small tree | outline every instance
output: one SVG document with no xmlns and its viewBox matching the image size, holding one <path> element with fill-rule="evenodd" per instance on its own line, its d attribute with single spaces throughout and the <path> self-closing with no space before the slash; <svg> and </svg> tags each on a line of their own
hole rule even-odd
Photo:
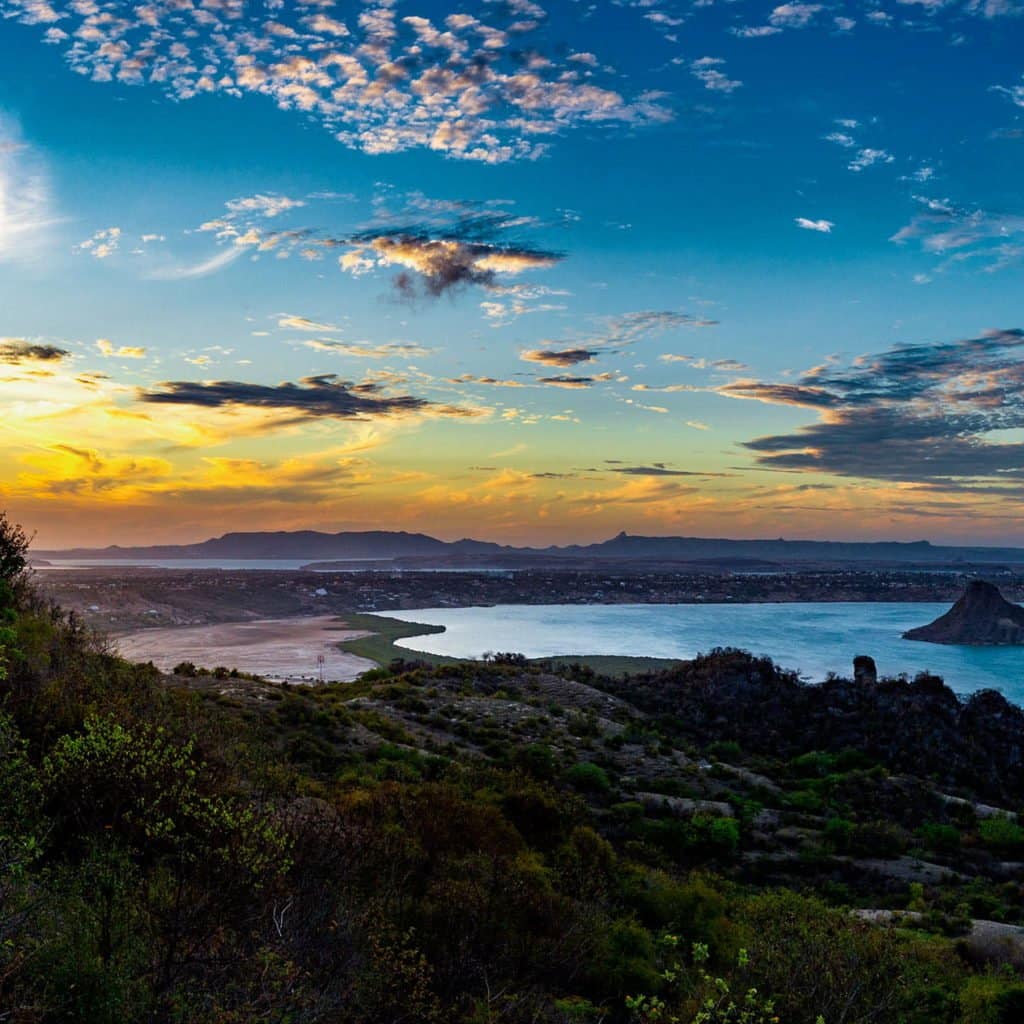
<svg viewBox="0 0 1024 1024">
<path fill-rule="evenodd" d="M 21 526 L 12 522 L 4 511 L 0 511 L 0 582 L 12 588 L 22 579 L 28 566 L 28 554 L 30 539 Z"/>
</svg>

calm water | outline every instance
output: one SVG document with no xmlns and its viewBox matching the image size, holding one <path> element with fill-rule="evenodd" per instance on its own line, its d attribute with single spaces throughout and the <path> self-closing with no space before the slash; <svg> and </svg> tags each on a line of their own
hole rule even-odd
<svg viewBox="0 0 1024 1024">
<path fill-rule="evenodd" d="M 915 673 L 924 669 L 941 675 L 954 690 L 965 693 L 985 688 L 997 688 L 1016 703 L 1024 703 L 1024 648 L 950 647 L 902 640 L 903 630 L 930 622 L 949 607 L 943 603 L 832 603 L 660 605 L 572 605 L 435 608 L 380 613 L 404 620 L 446 626 L 445 633 L 409 638 L 398 643 L 409 649 L 459 657 L 478 657 L 486 651 L 516 651 L 532 657 L 578 654 L 639 655 L 665 658 L 688 658 L 717 646 L 733 646 L 771 657 L 780 665 L 798 670 L 810 680 L 822 680 L 829 670 L 850 677 L 855 654 L 870 654 L 883 674 Z"/>
<path fill-rule="evenodd" d="M 247 559 L 243 560 L 194 558 L 172 559 L 147 558 L 105 559 L 76 559 L 48 558 L 48 565 L 34 566 L 40 571 L 52 569 L 125 568 L 137 567 L 171 569 L 269 570 L 298 570 L 312 561 L 311 559 Z"/>
<path fill-rule="evenodd" d="M 504 569 L 464 567 L 446 568 L 392 567 L 387 559 L 371 558 L 362 559 L 357 558 L 245 559 L 195 558 L 163 559 L 159 558 L 93 559 L 78 559 L 48 558 L 48 565 L 35 565 L 35 569 L 44 572 L 50 569 L 133 568 L 224 570 L 295 571 L 316 562 L 337 561 L 353 563 L 351 568 L 311 570 L 323 573 L 348 573 L 374 571 L 393 573 L 398 572 L 491 573 L 500 574 L 509 571 Z M 358 568 L 355 563 L 367 563 Z"/>
</svg>

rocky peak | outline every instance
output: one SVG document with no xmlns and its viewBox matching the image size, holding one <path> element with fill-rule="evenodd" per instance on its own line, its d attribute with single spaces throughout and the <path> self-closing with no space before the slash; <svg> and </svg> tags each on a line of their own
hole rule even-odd
<svg viewBox="0 0 1024 1024">
<path fill-rule="evenodd" d="M 951 609 L 928 625 L 913 629 L 903 634 L 906 639 L 938 643 L 973 645 L 1009 645 L 1024 644 L 1024 608 L 1006 600 L 995 585 L 982 579 L 971 582 Z"/>
</svg>

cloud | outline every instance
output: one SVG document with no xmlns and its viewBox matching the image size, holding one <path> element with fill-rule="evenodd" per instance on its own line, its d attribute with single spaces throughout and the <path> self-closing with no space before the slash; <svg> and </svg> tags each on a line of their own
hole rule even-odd
<svg viewBox="0 0 1024 1024">
<path fill-rule="evenodd" d="M 458 384 L 477 384 L 500 387 L 520 388 L 526 386 L 523 382 L 509 379 L 500 379 L 488 376 L 479 376 L 467 373 L 456 377 L 448 378 L 449 383 Z"/>
<path fill-rule="evenodd" d="M 567 389 L 582 389 L 590 387 L 596 382 L 598 378 L 590 376 L 555 375 L 551 376 L 537 378 L 538 383 Z"/>
<path fill-rule="evenodd" d="M 102 260 L 110 257 L 119 249 L 122 232 L 121 227 L 113 226 L 96 232 L 92 236 L 76 246 L 76 251 L 87 253 L 97 259 Z"/>
<path fill-rule="evenodd" d="M 380 417 L 390 417 L 421 413 L 450 416 L 476 415 L 474 411 L 439 405 L 415 396 L 386 394 L 381 385 L 371 382 L 355 383 L 338 378 L 334 373 L 302 378 L 298 384 L 287 382 L 271 385 L 230 381 L 193 382 L 189 381 L 166 381 L 158 385 L 156 390 L 140 390 L 137 397 L 145 403 L 192 406 L 202 408 L 251 409 L 291 413 L 286 422 L 321 419 L 359 420 Z"/>
<path fill-rule="evenodd" d="M 47 240 L 49 228 L 57 222 L 48 176 L 40 160 L 22 140 L 20 132 L 14 122 L 0 114 L 0 262 L 31 262 L 38 257 Z"/>
<path fill-rule="evenodd" d="M 210 257 L 194 264 L 158 268 L 149 272 L 147 276 L 157 280 L 180 280 L 203 277 L 216 272 L 229 265 L 245 253 L 240 247 L 222 249 Z"/>
<path fill-rule="evenodd" d="M 319 322 L 301 316 L 282 314 L 278 320 L 278 326 L 282 328 L 319 333 L 328 333 L 335 332 L 340 329 L 333 325 Z"/>
<path fill-rule="evenodd" d="M 999 92 L 1006 96 L 1017 106 L 1024 107 L 1024 83 L 1012 85 L 1008 87 L 1002 86 L 994 86 L 993 91 Z"/>
<path fill-rule="evenodd" d="M 58 362 L 66 358 L 70 355 L 69 351 L 51 344 L 43 344 L 30 342 L 22 339 L 0 337 L 0 364 L 7 365 L 20 365 L 28 363 L 49 363 Z"/>
<path fill-rule="evenodd" d="M 4 0 L 3 13 L 26 24 L 42 26 L 45 40 L 64 48 L 70 68 L 94 82 L 157 88 L 179 101 L 216 93 L 234 97 L 261 95 L 281 108 L 321 122 L 341 143 L 374 155 L 423 148 L 456 158 L 492 163 L 543 155 L 555 135 L 578 125 L 636 126 L 667 120 L 671 116 L 660 93 L 648 91 L 628 96 L 616 86 L 615 73 L 599 61 L 583 63 L 539 35 L 544 18 L 516 14 L 517 4 L 497 3 L 475 15 L 454 12 L 437 19 L 399 12 L 392 0 L 374 0 L 336 12 L 310 11 L 310 3 L 245 4 L 239 0 L 155 0 L 137 5 L 96 3 L 90 0 Z"/>
<path fill-rule="evenodd" d="M 365 345 L 329 340 L 315 339 L 303 342 L 304 346 L 319 351 L 329 352 L 337 355 L 376 359 L 391 358 L 399 358 L 408 359 L 430 356 L 435 350 L 411 343 L 388 343 L 377 345 Z"/>
<path fill-rule="evenodd" d="M 791 433 L 765 436 L 744 443 L 764 467 L 902 482 L 925 483 L 940 489 L 988 488 L 987 493 L 1018 493 L 1024 484 L 1024 443 L 1014 437 L 1024 426 L 1024 329 L 989 331 L 977 337 L 951 342 L 897 346 L 879 354 L 860 357 L 847 368 L 827 364 L 807 372 L 795 383 L 738 381 L 713 389 L 720 394 L 818 410 L 820 421 Z"/>
<path fill-rule="evenodd" d="M 251 196 L 230 200 L 225 204 L 227 209 L 231 213 L 257 213 L 264 217 L 275 217 L 287 211 L 305 206 L 305 201 L 293 199 L 285 196 L 274 194 L 258 194 Z"/>
<path fill-rule="evenodd" d="M 691 63 L 691 74 L 704 84 L 705 89 L 728 94 L 743 86 L 742 81 L 731 79 L 720 69 L 725 63 L 723 58 L 702 57 Z"/>
<path fill-rule="evenodd" d="M 469 204 L 457 203 L 439 211 L 440 215 L 413 222 L 386 221 L 328 244 L 344 246 L 347 250 L 340 258 L 340 267 L 356 276 L 375 268 L 404 267 L 394 279 L 394 285 L 401 297 L 412 298 L 422 295 L 436 298 L 468 286 L 497 289 L 500 278 L 552 267 L 564 259 L 564 253 L 527 244 L 510 235 L 523 225 L 525 219 L 505 209 L 485 209 Z"/>
<path fill-rule="evenodd" d="M 707 473 L 674 469 L 661 462 L 648 465 L 616 466 L 609 469 L 610 472 L 632 476 L 665 477 L 720 476 L 724 474 Z"/>
<path fill-rule="evenodd" d="M 561 367 L 568 367 L 578 364 L 592 361 L 602 351 L 598 349 L 577 347 L 561 349 L 541 349 L 529 350 L 522 353 L 521 359 L 546 365 Z"/>
<path fill-rule="evenodd" d="M 861 148 L 847 166 L 853 172 L 858 173 L 878 163 L 886 164 L 893 163 L 895 158 L 887 150 L 872 148 Z"/>
<path fill-rule="evenodd" d="M 831 233 L 834 226 L 834 222 L 822 219 L 814 220 L 802 217 L 798 217 L 794 219 L 797 226 L 803 229 L 823 233 Z"/>
<path fill-rule="evenodd" d="M 1019 261 L 1024 254 L 1024 215 L 991 211 L 976 207 L 964 208 L 948 200 L 918 195 L 913 197 L 921 209 L 910 222 L 893 235 L 890 240 L 898 244 L 916 240 L 924 252 L 947 257 L 936 269 L 940 272 L 971 261 L 980 263 L 983 270 L 992 273 Z"/>
<path fill-rule="evenodd" d="M 823 5 L 793 2 L 780 5 L 774 8 L 769 17 L 769 23 L 775 27 L 784 28 L 803 28 L 810 24 L 817 13 L 823 10 Z"/>
<path fill-rule="evenodd" d="M 716 321 L 696 318 L 689 314 L 670 310 L 642 310 L 604 318 L 601 330 L 578 342 L 557 347 L 553 342 L 545 343 L 544 347 L 524 351 L 519 358 L 549 366 L 568 367 L 591 361 L 604 354 L 621 351 L 652 335 L 683 328 L 694 328 L 717 325 Z M 543 382 L 552 382 L 561 378 L 546 378 Z M 578 378 L 588 381 L 592 378 Z"/>
<path fill-rule="evenodd" d="M 751 26 L 735 27 L 730 30 L 733 34 L 741 38 L 763 38 L 778 34 L 783 31 L 782 28 L 769 25 Z"/>
<path fill-rule="evenodd" d="M 104 357 L 112 357 L 136 359 L 142 359 L 146 357 L 147 353 L 146 348 L 137 346 L 115 346 L 109 339 L 98 339 L 95 346 Z"/>
</svg>

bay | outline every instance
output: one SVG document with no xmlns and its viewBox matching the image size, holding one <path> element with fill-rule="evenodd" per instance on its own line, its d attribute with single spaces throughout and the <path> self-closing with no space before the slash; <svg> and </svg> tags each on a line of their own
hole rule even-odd
<svg viewBox="0 0 1024 1024">
<path fill-rule="evenodd" d="M 457 657 L 476 658 L 488 651 L 514 651 L 532 658 L 565 655 L 611 655 L 685 659 L 718 647 L 736 647 L 769 657 L 812 681 L 822 681 L 829 672 L 851 677 L 853 656 L 866 653 L 875 659 L 881 676 L 928 671 L 942 676 L 956 692 L 968 693 L 987 688 L 997 689 L 1015 703 L 1024 704 L 1024 647 L 980 647 L 937 645 L 901 639 L 902 631 L 930 622 L 949 607 L 940 603 L 837 602 L 831 603 L 571 605 L 503 605 L 488 607 L 406 609 L 379 613 L 403 620 L 445 626 L 445 633 L 406 638 L 396 643 L 407 649 Z"/>
</svg>

